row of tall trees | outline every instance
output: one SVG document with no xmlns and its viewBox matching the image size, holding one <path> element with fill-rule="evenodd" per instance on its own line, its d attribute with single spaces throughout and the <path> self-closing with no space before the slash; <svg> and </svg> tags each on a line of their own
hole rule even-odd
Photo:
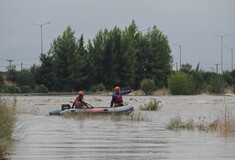
<svg viewBox="0 0 235 160">
<path fill-rule="evenodd" d="M 32 69 L 31 70 L 35 78 L 35 83 L 44 85 L 51 91 L 68 91 L 82 89 L 88 90 L 92 87 L 100 84 L 104 85 L 106 89 L 112 89 L 115 85 L 119 85 L 125 88 L 140 88 L 140 82 L 145 78 L 149 78 L 153 79 L 156 85 L 160 87 L 165 86 L 167 82 L 167 78 L 171 71 L 172 60 L 171 51 L 169 46 L 167 37 L 155 26 L 148 29 L 146 33 L 139 31 L 134 21 L 130 25 L 123 30 L 117 27 L 117 26 L 110 30 L 105 29 L 98 32 L 93 40 L 89 40 L 87 45 L 85 47 L 83 35 L 78 38 L 75 37 L 75 33 L 70 26 L 59 36 L 54 40 L 48 52 L 40 56 L 41 65 Z"/>
</svg>

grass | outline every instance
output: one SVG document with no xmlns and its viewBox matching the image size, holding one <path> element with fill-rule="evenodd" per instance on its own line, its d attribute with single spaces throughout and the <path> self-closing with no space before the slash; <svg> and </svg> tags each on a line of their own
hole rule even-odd
<svg viewBox="0 0 235 160">
<path fill-rule="evenodd" d="M 162 105 L 160 105 L 160 101 L 156 100 L 157 99 L 152 99 L 148 104 L 144 104 L 144 106 L 140 105 L 142 106 L 139 106 L 139 110 L 146 111 L 156 111 L 161 109 L 162 107 Z"/>
<path fill-rule="evenodd" d="M 4 159 L 7 155 L 7 151 L 9 146 L 11 142 L 11 137 L 13 130 L 15 122 L 16 108 L 16 97 L 14 97 L 12 107 L 11 106 L 7 106 L 6 102 L 0 97 L 0 159 Z"/>
<path fill-rule="evenodd" d="M 214 128 L 222 135 L 226 136 L 235 135 L 235 118 L 233 116 L 233 111 L 232 107 L 230 107 L 225 104 L 224 105 L 223 111 L 222 109 L 217 116 L 217 119 L 211 124 L 209 125 Z"/>
<path fill-rule="evenodd" d="M 193 130 L 194 128 L 194 123 L 193 119 L 192 119 L 187 120 L 189 121 L 183 122 L 180 116 L 175 116 L 177 117 L 171 118 L 171 119 L 167 126 L 167 129 L 173 130 L 177 130 L 184 129 Z"/>
<path fill-rule="evenodd" d="M 220 111 L 220 113 L 214 121 L 209 123 L 205 121 L 205 117 L 201 117 L 197 118 L 200 120 L 197 122 L 196 122 L 192 119 L 190 119 L 186 121 L 182 121 L 181 117 L 179 116 L 177 116 L 173 118 L 172 117 L 170 121 L 167 125 L 166 128 L 170 130 L 179 130 L 183 129 L 192 130 L 196 129 L 199 131 L 204 131 L 209 132 L 207 131 L 217 132 L 221 135 L 225 137 L 231 136 L 235 135 L 235 120 L 232 115 L 232 109 L 225 106 L 224 110 L 222 111 Z"/>
</svg>

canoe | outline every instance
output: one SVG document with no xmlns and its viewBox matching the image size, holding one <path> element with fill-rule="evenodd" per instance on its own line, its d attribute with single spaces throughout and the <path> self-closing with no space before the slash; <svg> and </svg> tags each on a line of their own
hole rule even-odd
<svg viewBox="0 0 235 160">
<path fill-rule="evenodd" d="M 66 106 L 67 107 L 62 107 L 63 106 L 62 104 L 61 108 L 62 109 L 56 110 L 49 112 L 50 115 L 63 115 L 68 113 L 72 113 L 91 114 L 129 114 L 134 111 L 134 107 L 131 105 L 130 104 L 122 106 L 116 107 L 96 107 L 92 108 L 80 109 L 70 108 L 70 105 L 69 107 L 67 103 Z"/>
</svg>

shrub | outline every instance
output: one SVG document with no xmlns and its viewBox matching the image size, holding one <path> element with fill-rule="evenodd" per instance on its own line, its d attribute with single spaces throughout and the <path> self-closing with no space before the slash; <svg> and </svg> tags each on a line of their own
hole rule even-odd
<svg viewBox="0 0 235 160">
<path fill-rule="evenodd" d="M 172 130 L 176 130 L 184 128 L 183 125 L 184 127 L 184 125 L 180 116 L 175 116 L 177 117 L 171 118 L 171 119 L 167 126 L 167 129 Z"/>
<path fill-rule="evenodd" d="M 188 74 L 182 72 L 178 72 L 172 75 L 168 78 L 168 87 L 172 94 L 175 95 L 186 95 L 195 94 L 195 85 L 192 79 Z"/>
<path fill-rule="evenodd" d="M 2 75 L 0 73 L 0 86 L 1 88 L 4 84 L 4 79 Z"/>
<path fill-rule="evenodd" d="M 44 85 L 43 84 L 41 85 L 36 87 L 35 90 L 36 93 L 48 93 L 48 88 Z"/>
<path fill-rule="evenodd" d="M 18 92 L 23 93 L 31 93 L 32 91 L 32 90 L 29 86 L 25 85 L 24 85 L 20 87 L 20 91 Z"/>
<path fill-rule="evenodd" d="M 105 89 L 105 87 L 103 83 L 100 83 L 100 84 L 92 86 L 90 90 L 92 91 L 90 92 L 104 91 Z"/>
<path fill-rule="evenodd" d="M 232 76 L 229 72 L 224 72 L 222 75 L 222 76 L 227 83 L 228 85 L 232 85 L 234 80 Z"/>
<path fill-rule="evenodd" d="M 155 85 L 154 80 L 150 79 L 145 79 L 141 81 L 141 89 L 146 95 L 150 95 L 153 94 L 153 93 L 155 89 Z"/>
<path fill-rule="evenodd" d="M 1 88 L 1 92 L 4 93 L 18 93 L 18 87 L 14 86 L 4 86 Z"/>
<path fill-rule="evenodd" d="M 206 86 L 206 85 L 203 72 L 201 71 L 191 71 L 190 74 L 192 77 L 193 82 L 195 85 L 195 93 L 199 94 L 203 92 L 205 90 Z"/>
<path fill-rule="evenodd" d="M 5 102 L 0 98 L 0 159 L 4 159 L 7 154 L 7 149 L 8 149 L 11 138 L 11 137 L 13 130 L 15 122 L 15 112 L 14 108 L 7 107 Z"/>
<path fill-rule="evenodd" d="M 226 84 L 225 80 L 224 80 L 223 76 L 216 74 L 214 74 L 210 76 L 208 83 L 208 89 L 209 93 L 214 94 L 222 94 L 225 88 Z"/>
<path fill-rule="evenodd" d="M 155 100 L 151 100 L 148 104 L 144 104 L 144 106 L 140 105 L 142 106 L 139 106 L 140 111 L 141 110 L 154 111 L 160 110 L 162 107 L 160 104 L 160 101 L 158 101 L 154 99 Z"/>
</svg>

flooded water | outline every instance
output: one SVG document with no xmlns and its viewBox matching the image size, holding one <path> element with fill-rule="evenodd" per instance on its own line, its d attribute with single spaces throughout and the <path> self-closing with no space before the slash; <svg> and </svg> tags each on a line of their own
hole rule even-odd
<svg viewBox="0 0 235 160">
<path fill-rule="evenodd" d="M 22 111 L 17 117 L 17 126 L 14 133 L 14 142 L 10 151 L 9 159 L 16 160 L 35 160 L 48 159 L 52 160 L 65 159 L 105 160 L 112 159 L 138 160 L 155 159 L 235 159 L 235 136 L 225 138 L 217 133 L 181 130 L 182 131 L 174 131 L 166 129 L 166 126 L 169 122 L 171 118 L 178 115 L 184 120 L 191 118 L 198 121 L 199 117 L 204 117 L 208 121 L 213 121 L 223 109 L 223 105 L 235 107 L 235 95 L 223 96 L 216 96 L 200 95 L 197 96 L 124 96 L 124 100 L 135 107 L 135 112 L 139 112 L 150 120 L 146 121 L 113 120 L 105 118 L 95 119 L 85 119 L 65 118 L 61 116 L 49 116 L 48 112 L 59 108 L 61 104 L 68 103 L 74 100 L 75 96 L 21 96 L 17 97 L 17 108 Z M 89 95 L 85 97 L 86 101 L 94 106 L 109 106 L 111 98 L 110 96 L 93 96 Z M 138 111 L 140 105 L 148 103 L 153 98 L 161 101 L 162 108 L 158 111 Z M 6 97 L 10 101 L 14 97 Z"/>
</svg>

